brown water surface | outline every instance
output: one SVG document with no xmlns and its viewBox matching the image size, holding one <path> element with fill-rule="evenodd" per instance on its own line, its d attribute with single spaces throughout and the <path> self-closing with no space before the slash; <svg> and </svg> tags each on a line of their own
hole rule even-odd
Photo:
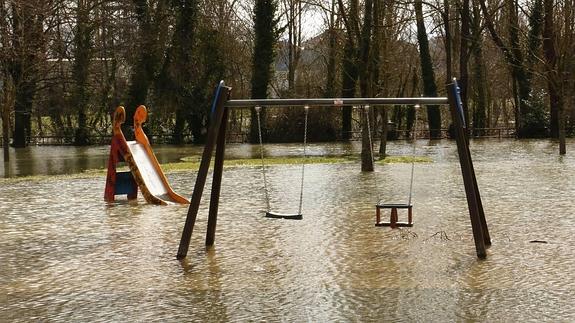
<svg viewBox="0 0 575 323">
<path fill-rule="evenodd" d="M 456 150 L 453 141 L 419 142 L 417 154 L 432 157 L 433 163 L 416 164 L 413 196 L 415 225 L 410 231 L 374 227 L 374 204 L 380 197 L 393 202 L 404 202 L 408 194 L 410 164 L 377 165 L 374 173 L 360 173 L 358 163 L 307 165 L 302 221 L 264 219 L 262 211 L 265 207 L 261 173 L 257 166 L 225 169 L 215 248 L 206 251 L 204 246 L 209 188 L 205 192 L 187 260 L 180 262 L 175 259 L 187 206 L 148 206 L 141 197 L 134 204 L 122 200 L 108 206 L 103 200 L 104 178 L 0 182 L 0 321 L 159 321 L 163 322 L 250 321 L 324 322 L 343 321 L 575 321 L 575 204 L 572 196 L 575 191 L 575 154 L 558 157 L 555 144 L 547 141 L 473 141 L 471 147 L 493 245 L 485 262 L 476 259 Z M 297 210 L 300 166 L 270 166 L 268 175 L 272 209 L 285 212 Z M 175 173 L 167 175 L 175 191 L 190 196 L 196 173 Z M 316 152 L 338 153 L 357 150 L 356 146 L 318 145 Z M 392 143 L 389 154 L 405 155 L 412 149 L 407 143 Z M 302 147 L 272 146 L 270 153 L 296 152 Z M 242 144 L 229 151 L 252 150 Z M 548 243 L 531 243 L 533 239 Z M 575 148 L 570 141 L 568 151 Z"/>
</svg>

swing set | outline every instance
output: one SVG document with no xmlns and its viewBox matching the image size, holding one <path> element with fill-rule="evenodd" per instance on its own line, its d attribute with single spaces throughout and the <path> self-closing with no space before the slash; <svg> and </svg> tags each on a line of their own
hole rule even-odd
<svg viewBox="0 0 575 323">
<path fill-rule="evenodd" d="M 301 182 L 299 196 L 299 205 L 297 213 L 285 213 L 275 212 L 271 210 L 271 206 L 267 182 L 266 169 L 262 136 L 261 117 L 261 106 L 256 106 L 255 109 L 257 117 L 258 134 L 259 140 L 261 163 L 261 167 L 266 205 L 267 208 L 265 216 L 269 218 L 299 220 L 303 219 L 302 210 L 305 173 L 305 162 L 302 163 L 301 174 Z M 304 131 L 303 146 L 304 162 L 307 155 L 306 156 L 307 137 L 307 130 L 309 106 L 304 106 L 305 115 L 304 118 Z"/>
<path fill-rule="evenodd" d="M 383 200 L 378 200 L 376 207 L 376 219 L 375 226 L 388 226 L 392 228 L 403 227 L 413 227 L 412 197 L 414 176 L 415 160 L 417 137 L 417 123 L 418 125 L 417 111 L 421 106 L 417 104 L 414 106 L 415 110 L 415 118 L 414 122 L 415 128 L 412 133 L 413 149 L 411 158 L 410 181 L 407 203 L 387 203 Z M 372 136 L 369 118 L 369 106 L 365 106 L 364 108 L 367 121 L 367 128 L 369 141 L 371 161 L 374 162 L 373 145 L 371 140 Z M 408 213 L 407 216 L 407 222 L 402 222 L 398 221 L 398 209 L 406 209 Z M 390 218 L 388 222 L 381 220 L 381 209 L 391 209 Z"/>
<path fill-rule="evenodd" d="M 358 107 L 392 105 L 410 105 L 417 107 L 428 105 L 449 105 L 453 124 L 455 129 L 455 136 L 473 234 L 477 257 L 482 259 L 486 257 L 486 248 L 492 245 L 479 192 L 468 144 L 468 135 L 457 80 L 447 86 L 448 97 L 418 98 L 354 98 L 332 99 L 256 99 L 230 100 L 231 89 L 221 81 L 215 91 L 215 97 L 211 109 L 211 118 L 206 141 L 199 168 L 177 255 L 178 260 L 186 257 L 194 228 L 214 149 L 215 157 L 205 245 L 210 246 L 214 245 L 225 152 L 225 142 L 229 109 L 254 107 L 257 116 L 262 175 L 266 202 L 266 218 L 303 219 L 302 208 L 304 185 L 305 163 L 302 162 L 298 212 L 284 213 L 272 211 L 269 197 L 260 118 L 261 107 L 294 107 L 299 106 L 304 107 L 305 116 L 303 141 L 304 161 L 306 156 L 308 111 L 310 107 L 318 106 L 325 107 L 360 106 Z M 412 205 L 411 200 L 413 184 L 414 161 L 412 160 L 408 203 L 386 203 L 380 200 L 376 205 L 376 226 L 412 226 Z M 398 222 L 397 209 L 408 209 L 408 222 Z M 381 222 L 381 209 L 391 209 L 390 222 Z M 368 125 L 371 157 L 373 163 L 373 154 L 371 142 L 371 131 Z M 413 149 L 415 154 L 415 148 L 417 128 L 413 133 Z"/>
</svg>

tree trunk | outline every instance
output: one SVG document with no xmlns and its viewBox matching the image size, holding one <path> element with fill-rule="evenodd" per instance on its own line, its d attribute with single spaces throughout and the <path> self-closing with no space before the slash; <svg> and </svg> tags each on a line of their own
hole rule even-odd
<svg viewBox="0 0 575 323">
<path fill-rule="evenodd" d="M 301 52 L 301 18 L 302 4 L 301 0 L 289 0 L 288 9 L 288 49 L 288 91 L 292 97 L 296 92 L 295 85 L 296 87 L 296 74 L 299 63 Z"/>
<path fill-rule="evenodd" d="M 504 9 L 506 13 L 509 35 L 509 45 L 505 44 L 503 40 L 496 31 L 491 15 L 488 11 L 484 0 L 478 0 L 485 19 L 485 24 L 493 40 L 497 46 L 502 52 L 508 64 L 512 74 L 517 113 L 516 114 L 516 128 L 518 137 L 535 137 L 545 135 L 545 126 L 542 108 L 530 101 L 531 89 L 531 65 L 535 60 L 540 41 L 542 6 L 541 0 L 535 0 L 533 5 L 531 14 L 529 18 L 528 46 L 528 59 L 525 60 L 519 36 L 521 32 L 519 23 L 518 12 L 518 3 L 515 1 L 506 1 Z"/>
<path fill-rule="evenodd" d="M 342 75 L 342 97 L 347 98 L 355 97 L 356 85 L 358 74 L 356 59 L 356 52 L 355 47 L 351 38 L 352 36 L 348 31 L 347 39 L 344 48 Z M 352 123 L 352 107 L 348 106 L 342 107 L 342 122 L 341 135 L 343 140 L 347 140 L 351 139 Z"/>
<path fill-rule="evenodd" d="M 153 21 L 152 14 L 153 10 L 146 0 L 133 0 L 135 7 L 136 16 L 139 27 L 139 44 L 133 71 L 130 80 L 130 84 L 128 90 L 128 98 L 126 102 L 126 122 L 124 125 L 125 134 L 131 134 L 131 128 L 134 112 L 138 106 L 146 103 L 148 96 L 148 92 L 155 79 L 157 71 L 159 67 L 162 53 L 157 49 L 160 45 L 157 39 L 158 35 L 158 30 L 156 25 L 159 21 Z M 165 11 L 164 2 L 160 1 L 155 9 L 157 11 L 155 16 L 162 16 L 158 11 Z"/>
<path fill-rule="evenodd" d="M 387 142 L 388 132 L 388 113 L 387 108 L 384 106 L 379 108 L 381 120 L 381 135 L 380 140 L 379 155 L 380 159 L 385 159 L 386 155 Z"/>
<path fill-rule="evenodd" d="M 31 120 L 30 116 L 31 112 L 31 107 L 33 103 L 33 98 L 35 91 L 35 84 L 24 81 L 19 77 L 14 78 L 18 80 L 19 86 L 16 87 L 15 105 L 14 110 L 15 114 L 14 118 L 15 126 L 14 124 L 13 146 L 16 148 L 23 148 L 27 146 L 28 142 L 28 136 L 30 132 Z"/>
<path fill-rule="evenodd" d="M 193 67 L 196 62 L 194 56 L 198 51 L 197 30 L 197 0 L 186 0 L 172 3 L 176 16 L 176 22 L 171 44 L 167 51 L 165 62 L 157 82 L 156 88 L 161 88 L 164 96 L 171 96 L 164 99 L 175 104 L 175 124 L 172 134 L 173 144 L 184 144 L 184 130 L 187 121 L 192 132 L 192 136 L 195 143 L 201 142 L 203 130 L 203 122 L 205 115 L 206 104 L 203 97 L 204 92 L 195 90 L 199 87 L 209 88 L 207 84 L 198 84 L 205 78 L 198 75 L 198 68 Z M 217 56 L 219 52 L 215 51 L 212 55 Z M 211 62 L 204 62 L 203 67 Z"/>
<path fill-rule="evenodd" d="M 560 155 L 565 155 L 566 153 L 566 139 L 565 118 L 565 111 L 564 106 L 562 103 L 559 107 L 559 138 L 559 151 Z"/>
<path fill-rule="evenodd" d="M 574 30 L 575 22 L 574 6 L 575 4 L 570 1 L 565 1 L 563 4 L 563 28 L 564 32 L 562 41 L 566 44 L 570 44 L 572 45 L 567 47 L 567 56 L 565 59 L 567 64 L 568 63 L 572 65 L 565 67 L 566 72 L 571 75 L 575 74 L 575 34 Z M 562 87 L 564 90 L 565 100 L 563 110 L 564 127 L 567 127 L 567 121 L 569 121 L 569 128 L 570 130 L 574 129 L 575 117 L 575 82 L 572 77 L 564 77 Z"/>
<path fill-rule="evenodd" d="M 560 97 L 558 85 L 561 82 L 557 74 L 557 53 L 555 41 L 554 20 L 553 14 L 554 0 L 544 0 L 544 19 L 543 42 L 543 46 L 547 76 L 547 84 L 549 93 L 550 113 L 550 134 L 552 138 L 558 138 L 559 134 L 559 123 Z"/>
<path fill-rule="evenodd" d="M 338 0 L 338 5 L 339 11 L 346 28 L 346 39 L 343 52 L 342 73 L 342 97 L 347 98 L 355 97 L 356 89 L 356 84 L 358 80 L 359 74 L 358 66 L 359 52 L 355 45 L 356 43 L 355 39 L 361 42 L 361 37 L 358 20 L 359 18 L 359 0 L 350 0 L 348 13 L 346 14 L 345 8 L 342 0 Z M 352 136 L 352 107 L 345 105 L 342 109 L 342 122 L 341 135 L 343 140 L 349 140 Z"/>
<path fill-rule="evenodd" d="M 449 0 L 444 0 L 444 11 L 442 15 L 445 32 L 445 37 L 444 41 L 446 60 L 446 82 L 449 83 L 451 79 L 453 74 L 452 69 L 452 42 L 450 22 L 450 9 Z M 469 0 L 463 0 L 464 2 Z"/>
<path fill-rule="evenodd" d="M 254 25 L 255 35 L 254 48 L 252 62 L 251 99 L 262 99 L 267 98 L 268 88 L 273 75 L 273 67 L 275 55 L 274 48 L 276 41 L 277 20 L 275 18 L 276 7 L 274 1 L 270 0 L 257 0 L 254 9 Z M 251 113 L 250 143 L 257 143 L 259 139 L 257 120 L 255 109 L 254 108 Z M 262 130 L 265 134 L 265 109 L 262 109 L 261 116 Z"/>
<path fill-rule="evenodd" d="M 469 0 L 463 0 L 461 12 L 461 23 L 460 58 L 460 73 L 458 84 L 460 88 L 460 94 L 462 102 L 465 120 L 469 123 L 469 101 L 468 96 L 469 88 L 468 84 L 469 74 L 468 70 L 469 52 L 469 44 L 471 36 L 470 31 L 470 5 Z M 452 80 L 448 80 L 449 83 Z"/>
<path fill-rule="evenodd" d="M 478 131 L 477 128 L 484 128 L 488 127 L 486 118 L 487 110 L 487 86 L 486 81 L 484 60 L 483 56 L 482 41 L 481 17 L 479 8 L 474 2 L 473 9 L 473 13 L 471 46 L 472 50 L 474 63 L 473 66 L 473 86 L 475 89 L 475 101 L 473 117 L 473 127 L 475 136 L 479 136 L 483 134 L 483 131 Z"/>
<path fill-rule="evenodd" d="M 28 145 L 27 139 L 31 133 L 31 114 L 34 96 L 36 92 L 38 72 L 38 56 L 41 52 L 43 47 L 43 15 L 41 8 L 33 6 L 28 6 L 19 2 L 12 2 L 12 46 L 15 54 L 10 62 L 9 68 L 12 79 L 14 83 L 15 94 L 13 147 L 22 148 Z"/>
<path fill-rule="evenodd" d="M 359 66 L 360 85 L 361 97 L 371 97 L 372 83 L 369 67 L 373 51 L 371 44 L 373 25 L 373 0 L 365 0 L 365 4 L 364 19 L 361 37 L 360 52 L 360 58 L 357 62 Z M 373 116 L 372 109 L 368 107 L 365 115 L 362 119 L 362 155 L 361 171 L 374 171 L 373 159 L 372 135 L 373 129 L 369 116 Z"/>
<path fill-rule="evenodd" d="M 7 163 L 10 157 L 9 151 L 10 135 L 10 112 L 13 105 L 13 86 L 8 67 L 8 61 L 7 57 L 3 57 L 0 61 L 0 107 L 2 115 L 2 124 L 3 152 L 4 162 Z M 5 49 L 10 48 L 9 35 L 9 28 L 7 19 L 0 19 L 0 45 Z M 6 3 L 4 0 L 0 0 L 0 16 L 7 17 L 8 15 Z"/>
<path fill-rule="evenodd" d="M 430 54 L 428 36 L 425 26 L 422 7 L 422 0 L 415 0 L 415 6 L 417 29 L 417 36 L 419 45 L 420 61 L 421 65 L 424 95 L 428 97 L 437 97 L 437 90 L 432 59 Z M 439 108 L 437 105 L 429 105 L 427 108 L 428 124 L 430 132 L 430 138 L 441 138 L 441 116 Z"/>
<path fill-rule="evenodd" d="M 10 158 L 9 150 L 10 138 L 10 113 L 11 107 L 13 103 L 12 96 L 13 98 L 13 89 L 10 78 L 6 75 L 4 84 L 0 88 L 0 92 L 2 100 L 0 101 L 2 105 L 2 123 L 3 151 L 4 163 L 8 162 Z"/>
<path fill-rule="evenodd" d="M 92 33 L 89 24 L 89 11 L 87 3 L 83 0 L 77 0 L 76 23 L 76 28 L 74 36 L 74 51 L 73 78 L 75 82 L 74 96 L 74 100 L 73 104 L 76 108 L 78 112 L 78 126 L 75 133 L 74 141 L 75 145 L 89 145 L 89 132 L 87 128 L 87 121 L 86 110 L 88 103 L 88 84 L 91 44 Z"/>
<path fill-rule="evenodd" d="M 385 49 L 388 42 L 384 38 L 383 21 L 386 16 L 386 8 L 383 0 L 373 0 L 373 36 L 371 56 L 369 62 L 369 77 L 371 81 L 371 87 L 370 96 L 374 97 L 378 97 L 382 95 L 386 95 L 385 89 L 387 85 L 387 80 L 382 80 L 380 72 L 382 65 L 382 58 L 388 53 Z M 387 133 L 388 115 L 386 107 L 382 106 L 374 109 L 372 127 L 374 135 L 377 133 L 377 115 L 381 116 L 381 132 L 379 150 L 380 159 L 384 159 L 386 155 L 387 141 Z"/>
<path fill-rule="evenodd" d="M 324 96 L 328 98 L 332 98 L 336 96 L 336 62 L 337 48 L 336 50 L 337 42 L 335 26 L 335 0 L 332 0 L 331 5 L 330 17 L 329 28 L 328 55 L 327 68 L 326 87 L 324 92 Z"/>
<path fill-rule="evenodd" d="M 416 114 L 416 108 L 413 106 L 409 106 L 407 110 L 406 126 L 406 130 L 410 132 L 416 131 L 415 130 Z M 414 67 L 414 69 L 411 83 L 411 96 L 414 97 L 418 95 L 419 81 L 419 79 L 417 75 L 417 72 Z M 411 133 L 409 133 L 408 133 L 406 137 L 410 137 Z"/>
<path fill-rule="evenodd" d="M 10 134 L 9 129 L 10 131 L 9 112 L 9 108 L 7 104 L 6 103 L 3 107 L 2 123 L 3 129 L 3 143 L 2 141 L 3 147 L 3 159 L 5 163 L 9 162 L 10 156 L 9 152 Z"/>
</svg>

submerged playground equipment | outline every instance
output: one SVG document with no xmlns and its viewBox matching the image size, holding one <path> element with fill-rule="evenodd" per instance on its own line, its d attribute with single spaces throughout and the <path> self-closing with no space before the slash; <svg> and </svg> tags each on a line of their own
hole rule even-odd
<svg viewBox="0 0 575 323">
<path fill-rule="evenodd" d="M 170 203 L 190 203 L 187 199 L 179 195 L 172 190 L 153 152 L 148 139 L 141 126 L 147 120 L 147 109 L 142 105 L 136 109 L 134 116 L 134 123 L 135 141 L 126 141 L 120 126 L 125 122 L 126 115 L 124 107 L 120 106 L 115 111 L 113 118 L 113 134 L 108 165 L 105 193 L 105 200 L 110 202 L 115 200 L 116 195 L 127 195 L 128 199 L 136 199 L 138 187 L 148 203 L 164 205 Z M 117 172 L 117 167 L 120 162 L 125 162 L 129 168 L 130 172 Z"/>
<path fill-rule="evenodd" d="M 206 182 L 213 151 L 216 150 L 208 215 L 208 220 L 205 244 L 210 246 L 214 245 L 225 151 L 226 133 L 229 110 L 236 108 L 270 106 L 285 107 L 312 107 L 316 106 L 327 107 L 355 106 L 408 105 L 418 106 L 433 105 L 449 105 L 455 132 L 455 136 L 467 201 L 477 256 L 482 259 L 486 257 L 486 248 L 490 246 L 491 242 L 469 149 L 466 125 L 458 86 L 455 78 L 452 83 L 447 86 L 448 97 L 421 98 L 360 98 L 324 99 L 258 99 L 230 100 L 231 89 L 221 81 L 215 92 L 215 96 L 211 109 L 211 115 L 206 144 L 203 153 L 184 227 L 177 255 L 178 260 L 187 256 L 187 255 L 203 192 Z M 406 208 L 411 212 L 411 201 L 407 204 L 383 204 L 378 201 L 376 207 L 377 213 L 382 208 L 388 208 L 392 210 L 391 222 L 397 222 L 397 209 Z M 268 214 L 280 217 L 287 214 L 279 214 L 270 211 L 268 203 Z M 298 214 L 290 214 L 296 217 L 301 216 L 301 202 Z"/>
<path fill-rule="evenodd" d="M 267 181 L 265 160 L 264 157 L 264 150 L 262 136 L 261 117 L 260 113 L 261 107 L 256 105 L 255 109 L 257 117 L 257 124 L 260 149 L 261 165 L 266 206 L 267 208 L 265 216 L 269 218 L 284 219 L 299 220 L 303 219 L 302 211 L 303 199 L 305 167 L 305 163 L 302 164 L 301 173 L 301 182 L 299 194 L 299 205 L 297 213 L 281 213 L 272 211 L 270 204 L 270 200 Z M 308 119 L 308 113 L 309 107 L 305 105 L 304 109 L 305 113 L 304 122 L 304 136 L 303 143 L 304 159 L 306 156 L 307 135 Z"/>
</svg>

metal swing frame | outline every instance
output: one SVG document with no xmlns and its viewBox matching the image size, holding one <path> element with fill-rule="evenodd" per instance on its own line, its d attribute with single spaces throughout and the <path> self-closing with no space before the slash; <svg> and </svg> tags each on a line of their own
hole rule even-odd
<svg viewBox="0 0 575 323">
<path fill-rule="evenodd" d="M 224 81 L 220 82 L 215 92 L 215 97 L 212 105 L 210 121 L 207 137 L 191 200 L 178 249 L 177 258 L 183 260 L 187 255 L 203 192 L 205 186 L 214 149 L 216 150 L 213 174 L 205 244 L 209 247 L 214 245 L 225 151 L 225 141 L 229 109 L 259 106 L 279 106 L 283 107 L 296 106 L 318 106 L 339 108 L 343 106 L 374 105 L 440 105 L 449 104 L 452 120 L 455 130 L 455 136 L 467 201 L 477 257 L 483 260 L 487 255 L 486 248 L 492 245 L 485 217 L 468 144 L 468 130 L 466 126 L 459 90 L 455 78 L 452 83 L 447 86 L 447 97 L 391 98 L 346 98 L 316 99 L 270 99 L 230 100 L 231 88 L 225 86 Z"/>
</svg>

